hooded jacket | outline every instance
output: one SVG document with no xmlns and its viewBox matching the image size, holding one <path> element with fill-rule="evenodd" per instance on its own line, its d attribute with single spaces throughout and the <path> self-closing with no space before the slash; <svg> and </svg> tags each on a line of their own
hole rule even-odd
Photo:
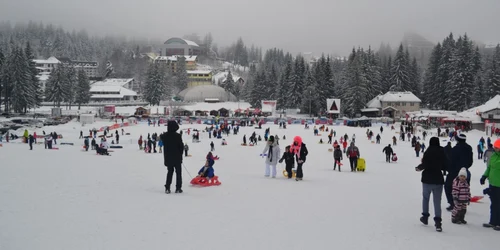
<svg viewBox="0 0 500 250">
<path fill-rule="evenodd" d="M 270 144 L 268 143 L 262 153 L 265 154 L 267 154 L 265 163 L 271 165 L 275 165 L 277 164 L 280 157 L 280 150 L 279 145 L 277 145 L 276 141 L 272 141 L 272 143 Z"/>
<path fill-rule="evenodd" d="M 296 157 L 297 162 L 302 161 L 302 163 L 304 163 L 308 154 L 308 151 L 306 146 L 307 145 L 302 142 L 302 138 L 299 136 L 295 136 L 294 139 L 294 141 L 291 146 L 291 150 L 294 154 Z M 294 144 L 297 143 L 297 145 Z"/>
<path fill-rule="evenodd" d="M 500 152 L 496 152 L 491 155 L 491 156 L 488 162 L 486 171 L 484 172 L 483 176 L 487 176 L 490 185 L 495 187 L 500 188 Z"/>
<path fill-rule="evenodd" d="M 176 132 L 179 128 L 179 127 L 176 121 L 168 121 L 167 128 L 167 132 L 162 135 L 161 139 L 163 142 L 164 148 L 163 152 L 164 156 L 164 166 L 180 166 L 182 163 L 182 156 L 184 149 L 184 144 L 182 140 L 182 136 Z"/>
<path fill-rule="evenodd" d="M 393 150 L 391 146 L 390 145 L 386 146 L 383 150 L 383 152 L 387 155 L 391 155 L 393 154 Z"/>
<path fill-rule="evenodd" d="M 454 178 L 459 175 L 458 174 L 461 168 L 464 167 L 467 169 L 472 166 L 473 162 L 473 152 L 472 147 L 465 142 L 465 140 L 459 140 L 457 144 L 453 147 L 452 152 L 451 164 L 448 169 L 448 171 L 452 178 Z"/>
<path fill-rule="evenodd" d="M 351 142 L 351 145 L 347 148 L 346 153 L 346 155 L 350 158 L 356 157 L 358 158 L 360 157 L 360 153 L 358 148 L 359 147 L 355 146 L 354 142 Z M 354 155 L 356 156 L 353 156 Z"/>
<path fill-rule="evenodd" d="M 416 169 L 423 170 L 421 179 L 422 183 L 428 184 L 432 184 L 443 185 L 445 180 L 441 171 L 446 169 L 447 162 L 447 158 L 445 154 L 444 150 L 439 144 L 439 137 L 432 137 L 428 148 L 425 152 L 422 159 L 422 163 Z"/>
</svg>

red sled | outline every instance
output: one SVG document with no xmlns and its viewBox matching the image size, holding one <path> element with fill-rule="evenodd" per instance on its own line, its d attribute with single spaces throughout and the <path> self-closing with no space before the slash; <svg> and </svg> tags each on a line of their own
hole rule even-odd
<svg viewBox="0 0 500 250">
<path fill-rule="evenodd" d="M 393 162 L 397 162 L 398 158 L 396 154 L 393 154 L 392 159 Z"/>
<path fill-rule="evenodd" d="M 471 196 L 470 202 L 479 202 L 480 200 L 484 198 L 484 196 L 473 196 L 472 198 Z"/>
<path fill-rule="evenodd" d="M 193 185 L 197 185 L 205 187 L 210 186 L 217 186 L 221 184 L 222 183 L 218 180 L 218 176 L 215 176 L 211 178 L 203 177 L 196 177 L 192 179 L 190 183 Z"/>
<path fill-rule="evenodd" d="M 337 165 L 342 166 L 344 165 L 339 161 L 336 161 Z"/>
</svg>

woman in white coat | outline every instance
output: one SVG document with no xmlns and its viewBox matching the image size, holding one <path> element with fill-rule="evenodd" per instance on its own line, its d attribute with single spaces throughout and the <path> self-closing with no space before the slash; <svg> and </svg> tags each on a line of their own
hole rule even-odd
<svg viewBox="0 0 500 250">
<path fill-rule="evenodd" d="M 266 159 L 265 164 L 266 162 L 265 177 L 273 176 L 272 177 L 272 178 L 276 178 L 276 166 L 280 157 L 281 152 L 280 151 L 279 144 L 278 146 L 276 142 L 274 136 L 270 136 L 267 143 L 265 148 L 262 153 L 261 156 L 265 157 Z M 272 174 L 271 171 L 271 167 L 272 169 Z"/>
</svg>

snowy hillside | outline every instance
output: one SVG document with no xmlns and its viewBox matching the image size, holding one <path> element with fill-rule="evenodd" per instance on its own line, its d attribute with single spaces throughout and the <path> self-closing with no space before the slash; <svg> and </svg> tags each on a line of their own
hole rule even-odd
<svg viewBox="0 0 500 250">
<path fill-rule="evenodd" d="M 281 151 L 297 135 L 301 135 L 310 152 L 304 167 L 304 181 L 287 180 L 281 175 L 284 165 L 278 165 L 278 179 L 264 178 L 264 161 L 260 156 L 265 145 L 261 142 L 257 147 L 240 147 L 243 134 L 248 136 L 254 131 L 263 136 L 263 130 L 242 127 L 239 135 L 226 137 L 229 146 L 220 146 L 220 140 L 211 140 L 205 132 L 201 134 L 201 143 L 192 143 L 185 129 L 205 127 L 201 125 L 182 125 L 184 141 L 189 144 L 191 157 L 184 159 L 183 178 L 183 194 L 164 194 L 165 171 L 162 154 L 146 154 L 138 148 L 137 141 L 140 135 L 165 131 L 165 127 L 149 127 L 144 123 L 124 129 L 131 135 L 119 138 L 123 149 L 115 149 L 111 156 L 98 156 L 93 152 L 82 152 L 82 140 L 78 139 L 80 129 L 87 135 L 90 128 L 111 124 L 102 122 L 84 127 L 77 123 L 39 129 L 37 133 L 55 131 L 65 137 L 57 142 L 74 142 L 75 146 L 57 145 L 60 150 L 45 150 L 42 145 L 36 145 L 32 152 L 27 145 L 16 142 L 4 143 L 0 150 L 0 249 L 16 250 L 27 249 L 49 250 L 78 249 L 214 249 L 218 250 L 295 249 L 416 249 L 495 249 L 498 245 L 499 233 L 480 226 L 489 219 L 489 200 L 471 204 L 466 215 L 468 225 L 453 225 L 450 221 L 451 213 L 443 211 L 443 233 L 436 233 L 432 225 L 424 226 L 419 221 L 421 210 L 421 189 L 420 174 L 413 169 L 420 163 L 409 143 L 399 141 L 395 148 L 400 160 L 396 163 L 387 164 L 382 149 L 396 133 L 385 126 L 381 145 L 369 142 L 364 135 L 366 129 L 336 126 L 337 138 L 346 133 L 351 137 L 355 132 L 361 155 L 367 161 L 367 171 L 363 173 L 348 172 L 348 162 L 344 157 L 342 172 L 333 171 L 332 155 L 327 144 L 318 144 L 320 137 L 313 136 L 312 130 L 305 130 L 299 125 L 290 125 L 285 131 L 271 124 L 271 134 L 279 134 Z M 216 149 L 214 153 L 220 157 L 214 167 L 222 186 L 200 188 L 190 186 L 189 181 L 203 164 L 211 141 L 215 141 Z M 475 160 L 472 169 L 472 195 L 481 195 L 483 187 L 479 185 L 479 178 L 486 167 L 481 160 Z M 469 143 L 474 146 L 482 134 L 477 131 L 467 134 Z M 377 134 L 380 127 L 372 127 L 373 133 Z M 322 140 L 327 141 L 326 132 L 323 132 Z M 443 193 L 443 210 L 446 204 Z"/>
</svg>

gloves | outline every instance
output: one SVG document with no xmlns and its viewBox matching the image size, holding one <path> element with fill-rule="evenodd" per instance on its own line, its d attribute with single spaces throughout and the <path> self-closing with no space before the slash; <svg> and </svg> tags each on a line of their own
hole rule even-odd
<svg viewBox="0 0 500 250">
<path fill-rule="evenodd" d="M 482 176 L 480 180 L 480 184 L 483 185 L 485 184 L 485 180 L 488 178 L 486 176 Z"/>
<path fill-rule="evenodd" d="M 284 160 L 279 160 L 279 163 L 282 163 L 283 161 Z"/>
</svg>

